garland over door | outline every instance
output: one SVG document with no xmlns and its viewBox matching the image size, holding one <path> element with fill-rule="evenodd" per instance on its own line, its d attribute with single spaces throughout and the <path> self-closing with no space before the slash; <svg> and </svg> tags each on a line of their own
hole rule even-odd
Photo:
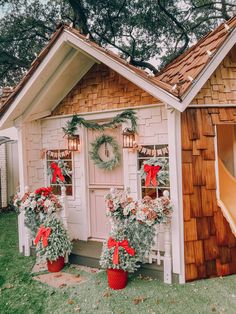
<svg viewBox="0 0 236 314">
<path fill-rule="evenodd" d="M 118 143 L 120 147 L 121 161 L 120 165 L 115 168 L 111 170 L 104 170 L 97 167 L 91 159 L 92 158 L 88 157 L 88 174 L 89 180 L 88 182 L 90 214 L 90 237 L 96 239 L 104 239 L 108 235 L 110 228 L 109 221 L 105 214 L 106 210 L 104 199 L 104 195 L 109 191 L 111 187 L 123 188 L 123 172 L 122 159 L 123 161 L 122 152 L 122 131 L 119 127 L 115 129 L 109 129 L 104 132 L 104 134 L 112 136 Z M 98 152 L 103 160 L 107 160 L 113 157 L 112 147 L 109 144 L 106 148 L 103 144 Z M 92 149 L 90 143 L 95 140 L 99 136 L 103 133 L 96 131 L 88 130 L 88 150 Z M 109 155 L 107 158 L 107 150 Z"/>
</svg>

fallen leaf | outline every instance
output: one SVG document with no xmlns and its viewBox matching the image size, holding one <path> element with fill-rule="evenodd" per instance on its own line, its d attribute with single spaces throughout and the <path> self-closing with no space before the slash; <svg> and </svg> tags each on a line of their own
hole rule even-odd
<svg viewBox="0 0 236 314">
<path fill-rule="evenodd" d="M 77 308 L 76 306 L 74 310 L 77 312 L 80 312 L 81 310 L 81 309 L 78 305 Z"/>
<path fill-rule="evenodd" d="M 111 292 L 107 291 L 103 294 L 103 297 L 110 297 L 112 295 Z"/>
<path fill-rule="evenodd" d="M 70 299 L 66 302 L 71 305 L 75 302 L 74 301 Z"/>
<path fill-rule="evenodd" d="M 141 302 L 143 302 L 147 299 L 144 297 L 137 297 L 133 299 L 134 306 L 135 305 L 136 305 L 140 303 Z"/>
<path fill-rule="evenodd" d="M 5 285 L 5 289 L 10 289 L 14 287 L 14 285 L 9 283 Z"/>
</svg>

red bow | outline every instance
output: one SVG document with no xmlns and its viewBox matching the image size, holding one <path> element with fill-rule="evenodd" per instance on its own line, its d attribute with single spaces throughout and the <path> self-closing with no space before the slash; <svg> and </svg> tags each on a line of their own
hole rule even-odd
<svg viewBox="0 0 236 314">
<path fill-rule="evenodd" d="M 45 228 L 43 225 L 39 230 L 34 241 L 36 246 L 42 237 L 42 242 L 44 247 L 47 247 L 48 245 L 48 238 L 51 232 L 51 228 Z"/>
<path fill-rule="evenodd" d="M 156 166 L 145 164 L 144 167 L 144 172 L 146 172 L 147 173 L 145 183 L 145 187 L 149 187 L 152 182 L 153 187 L 157 186 L 157 180 L 156 178 L 158 173 L 161 168 L 158 164 L 158 166 Z"/>
<path fill-rule="evenodd" d="M 54 170 L 52 179 L 52 183 L 56 183 L 57 176 L 63 183 L 65 180 L 65 179 L 61 171 L 61 170 L 56 163 L 52 162 L 51 164 L 51 168 Z"/>
<path fill-rule="evenodd" d="M 108 248 L 111 249 L 112 247 L 116 247 L 115 248 L 113 256 L 113 264 L 119 264 L 119 247 L 122 247 L 129 255 L 134 256 L 135 254 L 135 250 L 129 246 L 128 240 L 123 240 L 120 242 L 118 242 L 111 237 L 108 240 Z"/>
</svg>

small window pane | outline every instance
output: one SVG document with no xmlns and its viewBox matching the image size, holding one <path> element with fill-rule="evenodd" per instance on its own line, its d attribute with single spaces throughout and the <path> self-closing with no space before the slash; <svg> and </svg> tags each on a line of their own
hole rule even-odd
<svg viewBox="0 0 236 314">
<path fill-rule="evenodd" d="M 73 170 L 72 153 L 66 150 L 51 150 L 46 153 L 46 157 L 47 163 L 46 161 L 47 169 L 48 169 L 53 161 L 56 162 L 60 160 L 64 161 L 68 168 L 68 175 L 64 175 L 65 179 L 66 193 L 68 195 L 72 195 L 73 191 L 73 187 L 72 182 L 73 182 L 72 178 L 73 174 Z M 50 181 L 51 188 L 52 186 L 53 193 L 57 195 L 61 195 L 61 188 L 59 184 L 52 184 Z M 49 181 L 51 180 L 48 176 Z"/>
<path fill-rule="evenodd" d="M 162 159 L 167 161 L 168 165 L 166 171 L 169 172 L 169 160 L 168 145 L 146 145 L 141 147 L 143 148 L 138 153 L 138 170 L 139 172 L 145 160 L 152 158 L 155 154 L 157 158 L 162 158 Z M 158 182 L 158 183 L 157 187 L 145 187 L 145 180 L 141 178 L 140 179 L 141 187 L 141 191 L 142 197 L 147 196 L 147 195 L 154 199 L 154 198 L 163 196 L 164 189 L 165 190 L 169 190 L 169 179 L 164 183 Z"/>
</svg>

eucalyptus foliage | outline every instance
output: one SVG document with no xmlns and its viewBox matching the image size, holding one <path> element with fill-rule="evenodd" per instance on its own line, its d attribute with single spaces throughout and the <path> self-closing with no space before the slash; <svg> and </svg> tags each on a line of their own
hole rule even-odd
<svg viewBox="0 0 236 314">
<path fill-rule="evenodd" d="M 73 136 L 77 130 L 78 126 L 83 126 L 86 128 L 93 130 L 103 131 L 106 129 L 111 128 L 115 128 L 121 124 L 130 120 L 131 126 L 130 130 L 136 132 L 137 126 L 137 119 L 136 112 L 131 109 L 127 109 L 122 112 L 121 113 L 116 115 L 111 121 L 101 124 L 94 122 L 87 121 L 82 117 L 78 115 L 73 115 L 72 119 L 68 121 L 67 121 L 66 125 L 63 129 L 64 133 L 67 135 Z"/>
<path fill-rule="evenodd" d="M 53 215 L 48 216 L 44 222 L 43 226 L 46 228 L 51 228 L 51 232 L 48 238 L 48 244 L 45 248 L 43 245 L 42 240 L 39 241 L 36 247 L 36 252 L 41 259 L 47 260 L 54 261 L 58 259 L 58 257 L 64 257 L 65 255 L 70 253 L 72 249 L 72 244 L 69 238 L 69 236 L 61 220 L 55 214 L 51 214 Z"/>
<path fill-rule="evenodd" d="M 149 159 L 144 161 L 140 170 L 141 178 L 145 180 L 146 180 L 147 173 L 144 170 L 145 163 L 146 164 L 153 166 L 159 166 L 161 167 L 160 170 L 157 175 L 157 182 L 163 186 L 168 186 L 169 184 L 169 163 L 167 159 L 165 158 L 155 157 L 153 157 Z"/>
<path fill-rule="evenodd" d="M 91 158 L 96 166 L 98 166 L 100 169 L 111 170 L 118 166 L 120 163 L 121 155 L 119 146 L 116 140 L 111 136 L 103 134 L 95 139 L 95 141 L 91 143 L 92 150 L 89 153 Z M 113 157 L 109 160 L 105 161 L 100 158 L 99 151 L 100 149 L 103 144 L 107 144 L 111 146 L 113 150 Z"/>
</svg>

